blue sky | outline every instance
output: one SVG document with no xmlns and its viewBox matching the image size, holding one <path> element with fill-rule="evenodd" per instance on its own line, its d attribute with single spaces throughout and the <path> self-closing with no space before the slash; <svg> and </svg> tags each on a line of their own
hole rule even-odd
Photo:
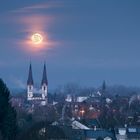
<svg viewBox="0 0 140 140">
<path fill-rule="evenodd" d="M 1 41 L 0 50 L 0 77 L 2 77 L 11 89 L 17 87 L 21 88 L 25 87 L 27 79 L 29 63 L 31 58 L 32 63 L 34 82 L 39 86 L 41 81 L 44 61 L 46 59 L 49 88 L 51 89 L 55 88 L 59 85 L 63 85 L 69 83 L 77 83 L 84 86 L 91 86 L 95 87 L 100 86 L 103 80 L 106 80 L 108 85 L 113 85 L 120 84 L 128 86 L 140 86 L 140 24 L 140 0 L 131 1 L 133 0 L 119 0 L 115 1 L 109 0 L 37 0 L 26 0 L 22 1 L 16 0 L 11 1 L 4 0 L 0 2 L 0 43 Z M 30 46 L 30 44 L 26 43 L 34 32 L 41 32 L 45 38 L 47 43 L 41 48 L 37 48 Z"/>
</svg>

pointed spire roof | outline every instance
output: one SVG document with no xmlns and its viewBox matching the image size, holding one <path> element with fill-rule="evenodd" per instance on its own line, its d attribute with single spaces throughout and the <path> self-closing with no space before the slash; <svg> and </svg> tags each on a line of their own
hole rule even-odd
<svg viewBox="0 0 140 140">
<path fill-rule="evenodd" d="M 44 63 L 43 75 L 41 85 L 45 84 L 48 85 L 47 75 L 46 70 L 46 64 Z"/>
<path fill-rule="evenodd" d="M 33 82 L 32 69 L 31 62 L 29 68 L 29 73 L 27 83 L 27 85 L 33 85 L 34 83 Z"/>
</svg>

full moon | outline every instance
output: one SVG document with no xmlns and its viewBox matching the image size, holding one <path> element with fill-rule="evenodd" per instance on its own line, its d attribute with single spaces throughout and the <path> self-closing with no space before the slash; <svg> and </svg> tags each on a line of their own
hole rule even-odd
<svg viewBox="0 0 140 140">
<path fill-rule="evenodd" d="M 31 39 L 34 44 L 41 44 L 43 40 L 43 38 L 41 34 L 37 33 L 36 33 L 32 35 L 31 38 Z"/>
</svg>

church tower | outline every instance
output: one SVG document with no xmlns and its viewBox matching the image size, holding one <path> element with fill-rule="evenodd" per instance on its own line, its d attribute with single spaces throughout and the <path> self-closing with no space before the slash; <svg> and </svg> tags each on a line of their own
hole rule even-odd
<svg viewBox="0 0 140 140">
<path fill-rule="evenodd" d="M 33 88 L 34 83 L 33 82 L 32 69 L 31 63 L 30 62 L 29 71 L 27 83 L 27 100 L 32 100 L 33 96 L 33 94 L 34 86 Z"/>
<path fill-rule="evenodd" d="M 46 104 L 47 102 L 47 98 L 48 94 L 47 96 L 48 92 L 48 83 L 46 69 L 46 65 L 44 62 L 43 76 L 42 77 L 41 86 L 41 90 L 42 98 L 46 100 Z"/>
</svg>

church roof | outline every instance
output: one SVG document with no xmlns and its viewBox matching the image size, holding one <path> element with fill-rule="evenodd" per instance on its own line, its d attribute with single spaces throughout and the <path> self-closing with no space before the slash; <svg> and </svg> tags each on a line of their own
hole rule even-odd
<svg viewBox="0 0 140 140">
<path fill-rule="evenodd" d="M 46 65 L 44 63 L 43 75 L 41 85 L 45 84 L 48 85 L 47 75 L 46 70 Z"/>
<path fill-rule="evenodd" d="M 28 76 L 27 85 L 33 85 L 34 84 L 33 82 L 32 69 L 31 63 L 29 67 L 29 72 Z"/>
</svg>

